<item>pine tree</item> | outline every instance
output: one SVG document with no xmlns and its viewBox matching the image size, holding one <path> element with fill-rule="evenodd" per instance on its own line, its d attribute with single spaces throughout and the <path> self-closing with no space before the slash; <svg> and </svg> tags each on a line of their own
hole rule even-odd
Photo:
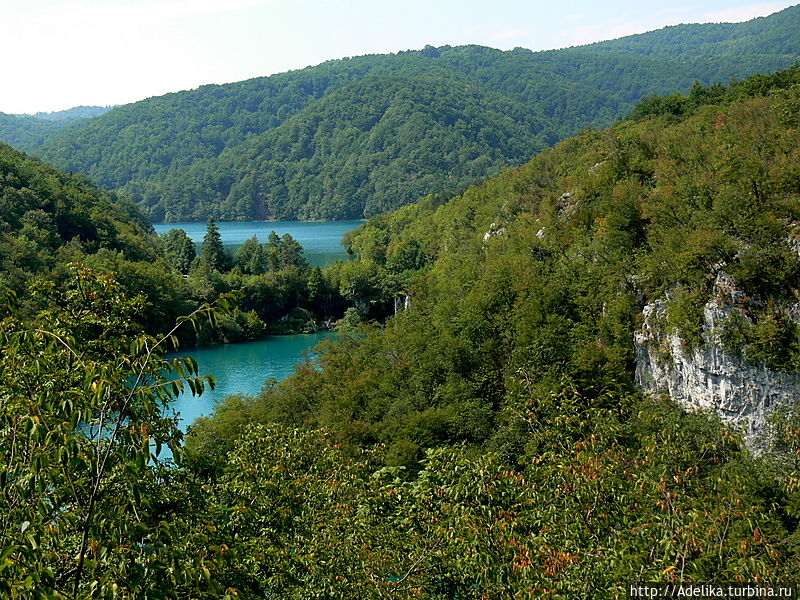
<svg viewBox="0 0 800 600">
<path fill-rule="evenodd" d="M 267 242 L 265 245 L 267 260 L 267 264 L 269 271 L 278 271 L 282 269 L 281 244 L 281 237 L 273 230 L 269 233 Z"/>
<path fill-rule="evenodd" d="M 306 268 L 308 264 L 303 254 L 303 247 L 294 237 L 287 233 L 281 237 L 280 244 L 281 263 L 283 269 L 295 267 L 302 270 Z"/>
<path fill-rule="evenodd" d="M 210 217 L 208 222 L 206 235 L 204 237 L 201 255 L 202 262 L 208 269 L 213 270 L 222 271 L 227 270 L 228 264 L 228 258 L 224 250 L 219 229 L 216 225 L 214 218 Z"/>
</svg>

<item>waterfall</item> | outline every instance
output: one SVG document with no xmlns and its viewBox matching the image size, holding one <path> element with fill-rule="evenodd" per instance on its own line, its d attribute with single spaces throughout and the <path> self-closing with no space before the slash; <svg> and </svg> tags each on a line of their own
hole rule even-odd
<svg viewBox="0 0 800 600">
<path fill-rule="evenodd" d="M 394 310 L 394 314 L 396 315 L 400 307 L 404 310 L 407 310 L 410 306 L 410 295 L 404 293 L 400 293 L 393 298 Z"/>
</svg>

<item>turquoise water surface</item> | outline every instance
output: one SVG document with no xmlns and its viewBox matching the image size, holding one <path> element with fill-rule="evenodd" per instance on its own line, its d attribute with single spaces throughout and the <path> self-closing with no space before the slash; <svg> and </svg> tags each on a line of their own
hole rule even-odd
<svg viewBox="0 0 800 600">
<path fill-rule="evenodd" d="M 260 222 L 255 221 L 243 222 L 217 222 L 224 246 L 233 252 L 255 234 L 261 243 L 266 243 L 270 231 L 274 230 L 280 235 L 288 233 L 303 246 L 306 258 L 311 266 L 329 266 L 337 260 L 346 258 L 346 252 L 340 241 L 345 233 L 361 225 L 362 221 L 303 222 L 299 221 Z M 175 223 L 158 223 L 153 225 L 158 234 L 162 234 L 174 228 L 183 229 L 195 243 L 201 244 L 206 231 L 207 223 L 189 222 L 179 222 Z"/>
<path fill-rule="evenodd" d="M 312 334 L 273 336 L 259 341 L 202 348 L 180 351 L 177 356 L 193 357 L 197 361 L 201 375 L 211 374 L 216 378 L 216 387 L 213 391 L 207 388 L 204 394 L 198 397 L 193 396 L 187 386 L 185 391 L 171 406 L 181 417 L 180 428 L 184 431 L 197 417 L 209 415 L 218 401 L 226 396 L 234 394 L 255 395 L 260 391 L 265 381 L 271 378 L 280 380 L 292 373 L 295 365 L 321 341 L 334 335 L 330 332 Z"/>
<path fill-rule="evenodd" d="M 171 405 L 180 416 L 180 427 L 184 431 L 197 417 L 209 415 L 218 401 L 226 396 L 234 394 L 257 395 L 268 378 L 280 380 L 292 373 L 294 366 L 318 343 L 334 333 L 318 333 L 305 335 L 272 336 L 260 341 L 184 350 L 177 355 L 193 357 L 198 363 L 201 374 L 210 374 L 216 378 L 216 389 L 206 391 L 201 397 L 193 397 L 189 388 Z M 263 243 L 267 241 L 269 232 L 273 230 L 280 235 L 290 233 L 304 248 L 306 258 L 312 266 L 327 266 L 347 256 L 341 241 L 343 235 L 361 224 L 361 220 L 332 222 L 217 222 L 224 246 L 230 251 L 234 251 L 246 240 L 254 235 Z M 194 242 L 201 243 L 206 231 L 206 223 L 154 223 L 155 232 L 162 234 L 173 228 L 183 229 Z"/>
</svg>

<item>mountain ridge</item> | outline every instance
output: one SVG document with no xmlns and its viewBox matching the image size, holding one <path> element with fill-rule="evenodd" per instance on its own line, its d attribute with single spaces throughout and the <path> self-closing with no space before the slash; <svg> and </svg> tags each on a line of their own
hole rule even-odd
<svg viewBox="0 0 800 600">
<path fill-rule="evenodd" d="M 68 171 L 89 174 L 103 187 L 119 190 L 138 203 L 154 221 L 203 220 L 210 214 L 227 219 L 270 218 L 359 218 L 397 207 L 427 193 L 461 189 L 477 180 L 472 174 L 450 177 L 450 161 L 430 177 L 426 187 L 406 187 L 368 207 L 364 198 L 374 186 L 388 190 L 395 185 L 389 163 L 342 176 L 341 160 L 324 160 L 325 152 L 316 153 L 317 146 L 369 146 L 368 133 L 346 119 L 351 109 L 322 100 L 339 91 L 376 77 L 404 77 L 410 86 L 418 77 L 476 87 L 482 96 L 479 103 L 501 119 L 489 124 L 485 136 L 469 151 L 496 156 L 496 141 L 508 136 L 501 113 L 510 103 L 527 107 L 523 119 L 538 122 L 535 131 L 517 133 L 510 142 L 518 151 L 487 160 L 479 176 L 495 174 L 503 167 L 522 163 L 542 148 L 586 128 L 607 126 L 630 112 L 637 101 L 648 95 L 687 91 L 695 81 L 708 84 L 786 67 L 800 58 L 800 49 L 784 42 L 800 24 L 800 7 L 792 7 L 758 22 L 720 25 L 674 26 L 669 35 L 690 30 L 692 40 L 700 35 L 721 41 L 696 44 L 677 60 L 661 40 L 663 33 L 654 32 L 588 46 L 539 52 L 522 49 L 503 51 L 476 45 L 450 46 L 326 61 L 314 67 L 227 84 L 211 84 L 118 107 L 98 117 L 54 131 L 39 132 L 34 141 L 19 146 Z M 389 159 L 406 161 L 402 172 L 424 171 L 438 160 L 433 149 L 422 156 L 415 148 L 459 144 L 459 133 L 447 128 L 430 137 L 425 130 L 394 138 L 401 150 Z M 310 173 L 293 159 L 295 144 L 311 148 L 315 171 Z M 316 129 L 314 121 L 337 122 L 336 138 L 321 142 L 328 133 Z M 770 42 L 753 55 L 752 40 L 759 35 Z M 456 100 L 445 89 L 436 98 L 443 105 Z M 374 85 L 368 94 L 378 104 L 384 93 Z M 265 154 L 257 158 L 247 149 L 261 146 Z M 366 136 L 354 141 L 345 138 L 355 130 Z M 421 103 L 409 111 L 424 113 L 428 108 Z M 269 162 L 270 178 L 263 175 L 265 161 Z M 306 182 L 294 181 L 303 174 L 313 176 Z M 647 56 L 632 41 L 648 46 Z"/>
</svg>

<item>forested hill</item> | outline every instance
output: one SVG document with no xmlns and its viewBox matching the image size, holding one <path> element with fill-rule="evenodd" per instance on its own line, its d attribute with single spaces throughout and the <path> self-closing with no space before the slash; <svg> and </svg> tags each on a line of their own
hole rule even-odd
<svg viewBox="0 0 800 600">
<path fill-rule="evenodd" d="M 152 227 L 143 217 L 136 207 L 112 193 L 98 189 L 84 176 L 68 175 L 0 142 L 0 256 L 3 262 L 1 290 L 18 277 L 23 283 L 31 272 L 54 267 L 60 250 L 68 245 L 79 254 L 92 254 L 102 249 L 124 252 L 126 256 L 138 260 L 151 260 L 155 258 L 156 248 Z M 18 273 L 18 268 L 26 269 L 27 273 Z"/>
<path fill-rule="evenodd" d="M 98 116 L 109 111 L 113 107 L 87 106 L 83 105 L 64 110 L 49 112 L 36 112 L 33 117 L 44 120 L 53 122 L 66 124 Z"/>
<path fill-rule="evenodd" d="M 800 27 L 797 7 L 749 23 L 701 25 L 704 42 L 692 45 L 691 56 L 673 56 L 660 31 L 626 38 L 619 49 L 592 46 L 536 53 L 521 48 L 506 52 L 478 46 L 444 47 L 338 60 L 292 72 L 225 85 L 210 85 L 122 106 L 95 118 L 21 144 L 65 170 L 89 174 L 105 188 L 118 189 L 143 206 L 152 220 L 204 219 L 210 212 L 221 218 L 278 218 L 329 219 L 367 216 L 405 205 L 425 193 L 459 189 L 506 166 L 522 163 L 543 147 L 587 127 L 604 126 L 629 113 L 642 96 L 688 89 L 696 80 L 705 84 L 787 67 L 800 58 L 792 36 Z M 681 32 L 696 37 L 697 25 L 666 29 L 673 38 Z"/>
<path fill-rule="evenodd" d="M 192 310 L 186 300 L 184 278 L 161 259 L 162 249 L 152 227 L 135 205 L 111 192 L 99 189 L 84 176 L 66 174 L 0 142 L 0 298 L 15 297 L 16 303 L 11 313 L 21 318 L 33 318 L 37 311 L 61 301 L 52 297 L 71 279 L 75 264 L 79 264 L 102 273 L 114 272 L 121 287 L 130 297 L 143 294 L 148 304 L 135 317 L 149 332 L 160 332 L 173 325 L 177 317 Z"/>
<path fill-rule="evenodd" d="M 0 113 L 0 140 L 17 148 L 24 149 L 32 149 L 40 147 L 47 137 L 55 133 L 59 127 L 57 123 L 27 115 L 15 115 Z"/>
<path fill-rule="evenodd" d="M 800 220 L 800 67 L 726 87 L 694 88 L 690 96 L 657 98 L 637 107 L 635 117 L 603 131 L 587 131 L 539 154 L 532 161 L 452 197 L 432 196 L 387 215 L 374 216 L 348 240 L 358 258 L 326 272 L 355 303 L 376 317 L 390 313 L 396 293 L 411 297 L 390 319 L 340 336 L 283 383 L 266 385 L 256 398 L 231 397 L 192 428 L 186 452 L 191 464 L 216 493 L 197 519 L 216 545 L 225 543 L 244 560 L 221 575 L 247 598 L 309 594 L 347 598 L 624 598 L 636 579 L 674 583 L 800 581 L 799 473 L 800 411 L 794 402 L 761 456 L 745 453 L 735 435 L 707 412 L 687 413 L 667 398 L 645 397 L 634 385 L 635 334 L 647 328 L 679 333 L 679 347 L 698 348 L 706 303 L 727 306 L 725 318 L 714 322 L 726 351 L 757 367 L 757 375 L 732 390 L 745 388 L 771 371 L 788 380 L 800 370 L 800 329 L 797 324 Z M 644 307 L 660 301 L 668 305 L 659 321 L 643 321 Z M 260 571 L 252 560 L 257 548 L 282 566 Z M 723 373 L 702 372 L 708 387 L 730 389 Z M 246 505 L 246 517 L 231 523 L 229 514 Z M 336 465 L 363 465 L 357 475 Z M 406 576 L 410 592 L 393 583 Z"/>
<path fill-rule="evenodd" d="M 679 333 L 687 345 L 697 344 L 703 305 L 714 295 L 713 284 L 721 270 L 747 300 L 740 303 L 742 318 L 717 325 L 740 328 L 731 350 L 775 371 L 800 372 L 800 328 L 789 318 L 797 301 L 800 261 L 794 247 L 800 231 L 800 66 L 772 75 L 755 77 L 731 87 L 695 88 L 692 95 L 651 100 L 638 106 L 634 117 L 605 131 L 588 131 L 541 153 L 527 164 L 450 198 L 435 194 L 392 213 L 373 217 L 345 238 L 356 259 L 331 270 L 343 293 L 371 319 L 393 313 L 393 298 L 409 294 L 411 304 L 384 327 L 334 346 L 322 359 L 323 371 L 304 371 L 264 397 L 276 418 L 336 427 L 344 435 L 385 442 L 400 463 L 437 436 L 502 445 L 509 441 L 493 426 L 503 417 L 496 411 L 518 391 L 513 384 L 523 371 L 532 390 L 545 394 L 560 388 L 566 379 L 576 391 L 591 395 L 633 388 L 633 341 L 643 305 L 669 296 L 671 304 L 662 327 Z"/>
<path fill-rule="evenodd" d="M 655 31 L 592 44 L 583 48 L 587 50 L 639 56 L 664 57 L 680 57 L 686 60 L 701 59 L 709 54 L 719 54 L 723 59 L 732 60 L 736 55 L 753 57 L 757 60 L 774 61 L 790 56 L 796 57 L 800 51 L 800 38 L 796 35 L 800 21 L 800 5 L 795 5 L 778 13 L 782 18 L 762 17 L 742 23 L 696 24 L 671 26 Z"/>
<path fill-rule="evenodd" d="M 44 139 L 51 135 L 60 128 L 107 112 L 112 107 L 80 106 L 65 110 L 52 112 L 40 112 L 33 115 L 0 113 L 0 140 L 18 148 L 25 149 L 37 148 L 44 143 Z"/>
</svg>

